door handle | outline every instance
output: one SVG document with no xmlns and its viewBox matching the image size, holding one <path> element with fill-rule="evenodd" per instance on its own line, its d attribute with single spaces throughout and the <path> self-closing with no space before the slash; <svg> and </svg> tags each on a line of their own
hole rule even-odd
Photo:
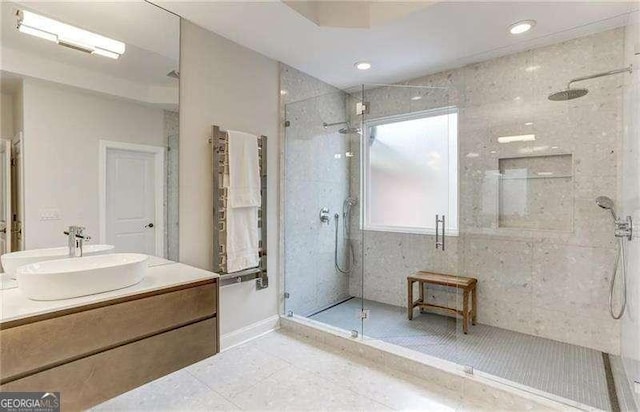
<svg viewBox="0 0 640 412">
<path fill-rule="evenodd" d="M 153 223 L 149 223 L 143 227 L 148 228 L 153 228 L 154 226 L 154 224 Z"/>
<path fill-rule="evenodd" d="M 443 251 L 445 251 L 445 233 L 446 229 L 445 222 L 445 215 L 442 215 L 442 219 L 440 219 L 440 215 L 436 214 L 435 220 L 436 234 L 435 245 L 436 249 L 440 249 L 439 248 Z M 439 225 L 442 224 L 442 233 L 440 236 L 439 229 Z"/>
</svg>

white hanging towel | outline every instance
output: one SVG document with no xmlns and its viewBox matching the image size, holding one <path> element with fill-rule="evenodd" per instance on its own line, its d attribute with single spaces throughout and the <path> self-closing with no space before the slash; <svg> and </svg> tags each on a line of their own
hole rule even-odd
<svg viewBox="0 0 640 412">
<path fill-rule="evenodd" d="M 259 162 L 257 136 L 242 132 L 234 131 L 229 131 L 229 169 L 227 209 L 227 234 L 226 238 L 227 262 L 227 272 L 230 273 L 259 266 L 259 241 L 258 212 L 261 202 Z"/>
</svg>

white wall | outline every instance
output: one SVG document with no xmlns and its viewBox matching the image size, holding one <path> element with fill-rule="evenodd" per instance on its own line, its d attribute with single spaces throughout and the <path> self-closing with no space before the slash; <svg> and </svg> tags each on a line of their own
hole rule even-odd
<svg viewBox="0 0 640 412">
<path fill-rule="evenodd" d="M 212 268 L 212 202 L 210 146 L 208 142 L 213 124 L 229 129 L 269 136 L 268 149 L 268 271 L 271 283 L 268 289 L 256 291 L 255 282 L 247 282 L 226 287 L 221 290 L 221 331 L 224 335 L 273 316 L 277 315 L 277 259 L 278 139 L 279 75 L 277 62 L 236 44 L 222 37 L 183 20 L 181 34 L 180 137 L 180 261 L 198 267 L 208 269 Z"/>
<path fill-rule="evenodd" d="M 3 93 L 0 96 L 0 138 L 13 139 L 15 133 L 14 126 L 14 99 L 12 95 Z"/>
<path fill-rule="evenodd" d="M 87 226 L 87 233 L 95 239 L 99 239 L 98 172 L 99 140 L 102 139 L 152 145 L 163 146 L 163 111 L 124 101 L 106 98 L 71 88 L 33 80 L 25 80 L 23 84 L 24 126 L 25 230 L 26 249 L 66 245 L 63 229 L 72 224 Z M 61 214 L 61 220 L 40 221 L 41 209 L 58 208 Z"/>
<path fill-rule="evenodd" d="M 21 80 L 18 85 L 17 90 L 13 98 L 13 119 L 14 137 L 19 132 L 23 131 L 23 125 L 24 121 L 23 116 L 23 83 Z"/>
<path fill-rule="evenodd" d="M 145 102 L 151 104 L 161 105 L 165 107 L 174 107 L 178 99 L 176 87 L 153 86 L 103 73 L 76 65 L 50 59 L 28 51 L 15 49 L 8 47 L 1 47 L 2 61 L 0 65 L 1 70 L 23 77 L 64 84 L 109 95 L 128 99 L 132 101 Z"/>
</svg>

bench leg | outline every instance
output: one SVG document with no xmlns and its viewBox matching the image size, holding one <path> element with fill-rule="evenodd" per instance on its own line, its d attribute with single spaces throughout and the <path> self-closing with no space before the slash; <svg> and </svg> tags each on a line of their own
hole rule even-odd
<svg viewBox="0 0 640 412">
<path fill-rule="evenodd" d="M 418 282 L 419 286 L 419 299 L 420 303 L 424 304 L 426 303 L 425 296 L 425 292 L 426 284 L 421 283 L 423 282 Z M 420 309 L 420 313 L 423 313 L 423 309 L 421 307 Z"/>
<path fill-rule="evenodd" d="M 409 281 L 407 282 L 408 288 L 408 309 L 408 319 L 411 320 L 413 319 L 413 310 L 414 306 L 413 295 L 413 281 Z"/>
<path fill-rule="evenodd" d="M 471 295 L 472 301 L 472 325 L 476 325 L 477 315 L 477 286 L 474 285 L 473 289 L 472 290 L 472 297 Z"/>
<path fill-rule="evenodd" d="M 469 311 L 469 292 L 468 290 L 464 290 L 463 295 L 463 333 L 466 334 L 468 333 Z"/>
</svg>

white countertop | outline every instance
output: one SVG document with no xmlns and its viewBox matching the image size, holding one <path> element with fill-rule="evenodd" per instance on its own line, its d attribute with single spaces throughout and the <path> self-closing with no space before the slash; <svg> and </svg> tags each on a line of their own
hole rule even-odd
<svg viewBox="0 0 640 412">
<path fill-rule="evenodd" d="M 151 257 L 146 277 L 138 284 L 125 288 L 93 295 L 61 300 L 49 301 L 38 301 L 30 300 L 22 294 L 19 288 L 15 288 L 0 290 L 0 322 L 6 322 L 86 305 L 158 290 L 210 279 L 219 278 L 218 274 L 161 258 Z"/>
</svg>

